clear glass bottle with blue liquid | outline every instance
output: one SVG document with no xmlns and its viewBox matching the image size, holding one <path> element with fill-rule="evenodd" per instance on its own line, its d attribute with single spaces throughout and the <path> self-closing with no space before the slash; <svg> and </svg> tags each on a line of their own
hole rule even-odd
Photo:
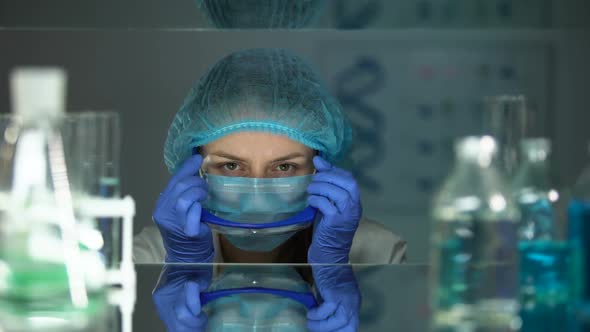
<svg viewBox="0 0 590 332">
<path fill-rule="evenodd" d="M 549 160 L 551 152 L 551 144 L 549 140 L 544 138 L 529 138 L 521 141 L 521 155 L 523 160 L 516 172 L 512 182 L 512 191 L 521 211 L 521 224 L 519 230 L 520 269 L 519 280 L 519 289 L 520 311 L 522 322 L 522 331 L 566 331 L 571 311 L 571 297 L 572 291 L 570 275 L 570 251 L 567 242 L 558 240 L 556 233 L 555 204 L 559 198 L 558 192 L 551 186 Z"/>
<path fill-rule="evenodd" d="M 517 331 L 519 327 L 517 292 L 518 288 L 518 261 L 517 233 L 520 217 L 518 209 L 511 197 L 509 188 L 495 163 L 498 147 L 497 142 L 490 136 L 477 136 L 460 139 L 456 144 L 456 161 L 452 172 L 435 198 L 433 211 L 432 250 L 432 275 L 431 299 L 433 308 L 432 331 Z"/>
<path fill-rule="evenodd" d="M 578 304 L 588 303 L 590 299 L 590 289 L 587 280 L 590 275 L 590 214 L 590 166 L 587 166 L 583 171 L 573 187 L 572 194 L 572 199 L 569 203 L 568 210 L 568 239 L 571 247 L 572 253 L 573 293 L 574 301 Z M 585 308 L 583 314 L 584 318 L 590 316 L 589 304 L 579 306 L 579 308 Z M 590 325 L 587 321 L 583 331 L 590 331 Z"/>
</svg>

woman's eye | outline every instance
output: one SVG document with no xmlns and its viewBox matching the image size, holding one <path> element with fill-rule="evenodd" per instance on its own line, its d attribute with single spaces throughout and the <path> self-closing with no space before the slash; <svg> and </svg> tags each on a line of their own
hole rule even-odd
<svg viewBox="0 0 590 332">
<path fill-rule="evenodd" d="M 230 171 L 234 171 L 238 169 L 239 167 L 240 166 L 236 163 L 226 163 L 222 166 L 227 170 Z"/>
<path fill-rule="evenodd" d="M 277 165 L 277 170 L 283 172 L 287 172 L 293 169 L 293 165 L 287 164 L 282 164 L 278 166 Z"/>
</svg>

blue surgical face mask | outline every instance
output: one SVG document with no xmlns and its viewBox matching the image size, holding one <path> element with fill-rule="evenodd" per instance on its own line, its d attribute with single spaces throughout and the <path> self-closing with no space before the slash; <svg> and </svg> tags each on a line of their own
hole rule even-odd
<svg viewBox="0 0 590 332">
<path fill-rule="evenodd" d="M 277 178 L 255 178 L 233 177 L 205 174 L 204 177 L 209 187 L 209 196 L 203 205 L 206 210 L 202 215 L 202 220 L 209 224 L 211 228 L 222 234 L 234 245 L 242 250 L 253 251 L 270 251 L 286 241 L 298 231 L 310 226 L 315 216 L 315 210 L 307 206 L 307 186 L 312 182 L 312 175 Z"/>
</svg>

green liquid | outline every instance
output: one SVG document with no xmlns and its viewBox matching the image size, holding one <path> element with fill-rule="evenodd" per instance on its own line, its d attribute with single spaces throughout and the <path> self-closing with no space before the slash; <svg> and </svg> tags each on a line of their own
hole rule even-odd
<svg viewBox="0 0 590 332">
<path fill-rule="evenodd" d="M 106 295 L 102 292 L 88 294 L 88 305 L 84 307 L 78 307 L 74 306 L 71 299 L 68 275 L 65 265 L 34 260 L 29 257 L 23 257 L 14 255 L 0 262 L 9 269 L 0 276 L 0 325 L 10 331 L 20 331 L 51 330 L 47 328 L 38 328 L 31 325 L 35 322 L 43 321 L 60 322 L 59 326 L 55 326 L 55 330 L 73 329 L 77 327 L 82 328 L 103 312 L 106 306 Z"/>
</svg>

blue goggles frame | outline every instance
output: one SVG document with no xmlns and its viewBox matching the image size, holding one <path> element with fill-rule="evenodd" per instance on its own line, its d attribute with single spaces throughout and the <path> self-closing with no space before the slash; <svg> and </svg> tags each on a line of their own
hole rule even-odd
<svg viewBox="0 0 590 332">
<path fill-rule="evenodd" d="M 209 303 L 223 297 L 242 294 L 268 294 L 291 299 L 304 305 L 309 310 L 318 306 L 318 303 L 314 296 L 311 292 L 300 292 L 260 287 L 245 287 L 243 288 L 239 288 L 220 290 L 200 293 L 201 306 L 204 306 Z"/>
<path fill-rule="evenodd" d="M 317 215 L 317 209 L 308 205 L 304 210 L 289 218 L 279 221 L 268 223 L 243 223 L 226 220 L 218 217 L 206 209 L 202 209 L 201 214 L 201 220 L 209 224 L 227 227 L 247 229 L 262 229 L 275 228 L 300 224 L 312 223 L 315 219 Z"/>
</svg>

